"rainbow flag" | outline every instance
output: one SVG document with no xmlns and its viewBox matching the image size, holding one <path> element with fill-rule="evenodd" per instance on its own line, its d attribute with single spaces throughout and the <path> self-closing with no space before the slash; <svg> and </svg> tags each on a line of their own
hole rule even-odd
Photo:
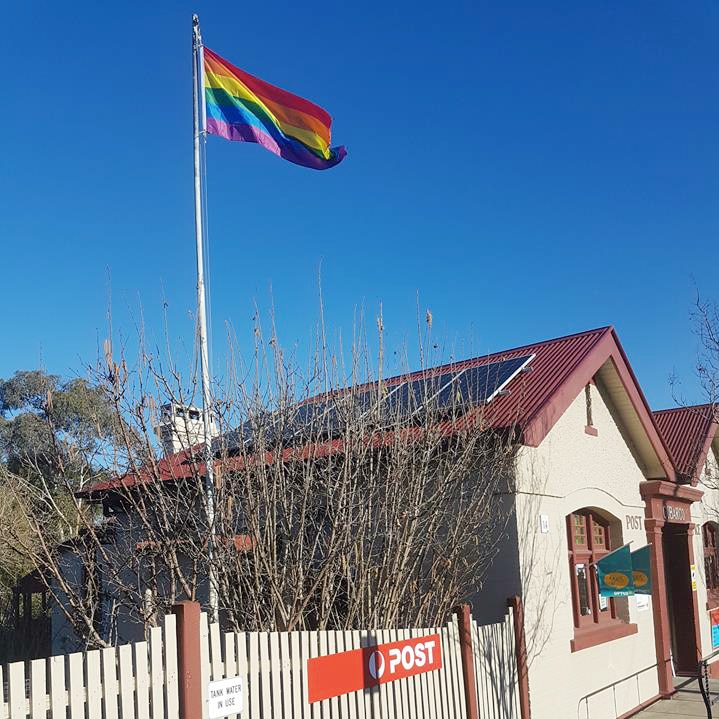
<svg viewBox="0 0 719 719">
<path fill-rule="evenodd" d="M 206 106 L 206 132 L 231 140 L 257 143 L 283 158 L 299 165 L 316 169 L 327 169 L 339 163 L 347 155 L 344 147 L 330 148 L 332 118 L 325 110 L 307 100 L 269 84 L 241 70 L 208 49 L 204 47 L 204 83 Z"/>
</svg>

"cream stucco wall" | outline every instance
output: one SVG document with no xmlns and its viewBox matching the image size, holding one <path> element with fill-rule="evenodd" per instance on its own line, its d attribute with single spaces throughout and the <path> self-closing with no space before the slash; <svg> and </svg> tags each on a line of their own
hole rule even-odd
<svg viewBox="0 0 719 719">
<path fill-rule="evenodd" d="M 593 425 L 598 431 L 597 437 L 586 434 L 586 403 L 583 391 L 563 415 L 538 448 L 523 448 L 518 459 L 517 517 L 521 574 L 525 605 L 532 715 L 537 719 L 580 716 L 589 719 L 615 718 L 658 694 L 653 616 L 650 599 L 645 610 L 638 610 L 636 597 L 616 600 L 619 614 L 639 627 L 636 634 L 574 652 L 569 645 L 574 633 L 565 517 L 576 509 L 591 507 L 614 516 L 613 546 L 632 541 L 632 550 L 645 545 L 644 506 L 638 487 L 645 477 L 599 390 L 591 386 Z M 549 531 L 541 532 L 540 518 L 544 514 L 548 520 Z"/>
<path fill-rule="evenodd" d="M 701 656 L 708 656 L 713 650 L 711 638 L 711 632 L 704 562 L 702 527 L 708 521 L 719 522 L 719 464 L 715 451 L 710 448 L 705 466 L 702 472 L 698 488 L 704 492 L 701 502 L 692 503 L 691 510 L 692 522 L 695 526 L 693 541 L 697 584 L 697 596 L 701 637 Z M 719 657 L 712 660 L 718 661 Z"/>
</svg>

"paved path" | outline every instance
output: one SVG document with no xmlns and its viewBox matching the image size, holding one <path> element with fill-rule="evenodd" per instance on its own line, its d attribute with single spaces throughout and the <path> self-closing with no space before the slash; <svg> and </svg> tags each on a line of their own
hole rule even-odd
<svg viewBox="0 0 719 719">
<path fill-rule="evenodd" d="M 705 705 L 696 679 L 679 679 L 676 684 L 677 692 L 671 699 L 657 702 L 636 716 L 642 719 L 693 719 L 697 717 L 707 717 Z M 719 696 L 719 680 L 710 680 L 710 688 L 713 695 Z M 714 716 L 719 719 L 719 700 L 714 706 Z"/>
</svg>

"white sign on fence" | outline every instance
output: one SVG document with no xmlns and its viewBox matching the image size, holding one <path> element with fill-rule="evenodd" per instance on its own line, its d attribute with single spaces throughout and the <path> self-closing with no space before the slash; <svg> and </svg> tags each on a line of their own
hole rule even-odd
<svg viewBox="0 0 719 719">
<path fill-rule="evenodd" d="M 235 714 L 239 714 L 242 710 L 243 706 L 242 697 L 242 677 L 234 677 L 208 683 L 208 713 L 209 719 L 218 719 Z"/>
</svg>

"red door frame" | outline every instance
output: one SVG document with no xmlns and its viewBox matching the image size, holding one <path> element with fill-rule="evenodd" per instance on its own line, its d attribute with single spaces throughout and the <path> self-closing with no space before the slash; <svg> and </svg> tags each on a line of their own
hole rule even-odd
<svg viewBox="0 0 719 719">
<path fill-rule="evenodd" d="M 693 534 L 695 526 L 691 521 L 691 506 L 693 502 L 700 501 L 703 493 L 695 488 L 663 480 L 650 480 L 640 483 L 640 493 L 645 502 L 645 525 L 648 541 L 651 545 L 651 567 L 653 582 L 652 598 L 659 691 L 664 698 L 670 696 L 674 691 L 671 662 L 671 628 L 668 603 L 667 581 L 665 569 L 663 542 L 663 529 L 667 524 L 682 525 L 687 535 L 687 566 L 694 564 Z M 686 618 L 686 627 L 682 627 L 684 631 L 693 633 L 697 662 L 701 657 L 701 641 L 697 592 L 692 592 L 692 615 Z"/>
</svg>

